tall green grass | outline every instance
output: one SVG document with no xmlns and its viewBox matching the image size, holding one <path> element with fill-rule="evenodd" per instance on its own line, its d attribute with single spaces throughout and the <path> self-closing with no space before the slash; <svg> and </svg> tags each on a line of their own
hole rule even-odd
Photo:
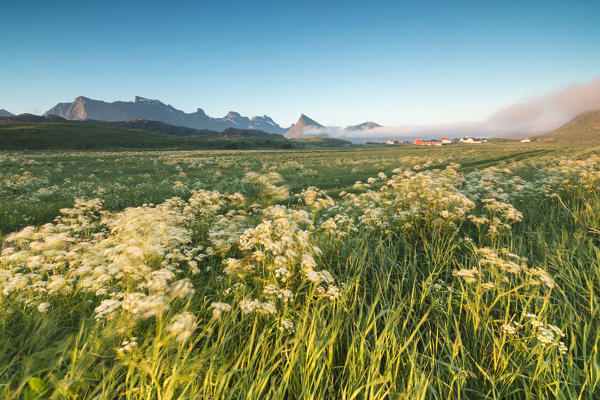
<svg viewBox="0 0 600 400">
<path fill-rule="evenodd" d="M 218 321 L 206 316 L 190 341 L 178 345 L 166 336 L 162 318 L 134 325 L 122 320 L 94 321 L 92 296 L 80 293 L 77 299 L 58 299 L 43 316 L 9 297 L 0 295 L 0 397 L 10 399 L 311 399 L 600 399 L 600 233 L 600 192 L 570 192 L 559 198 L 524 197 L 517 206 L 525 218 L 510 231 L 496 238 L 481 236 L 471 225 L 464 224 L 456 234 L 433 234 L 424 242 L 396 232 L 378 235 L 362 232 L 325 248 L 321 263 L 346 285 L 343 296 L 333 306 L 329 303 L 310 303 L 300 308 L 294 334 L 287 335 L 270 322 L 253 314 L 244 315 L 238 310 Z M 453 269 L 470 268 L 478 262 L 464 236 L 476 238 L 476 246 L 504 247 L 528 259 L 528 266 L 542 266 L 553 278 L 557 287 L 548 291 L 481 292 L 452 277 Z M 537 313 L 540 319 L 563 328 L 568 351 L 564 356 L 549 348 L 533 350 L 524 343 L 503 334 L 500 326 L 518 317 L 526 310 Z M 215 270 L 194 281 L 197 291 L 184 308 L 202 316 L 215 296 L 219 272 Z M 122 338 L 134 329 L 138 346 L 132 353 L 118 354 Z M 446 283 L 440 289 L 434 285 L 441 281 Z"/>
</svg>

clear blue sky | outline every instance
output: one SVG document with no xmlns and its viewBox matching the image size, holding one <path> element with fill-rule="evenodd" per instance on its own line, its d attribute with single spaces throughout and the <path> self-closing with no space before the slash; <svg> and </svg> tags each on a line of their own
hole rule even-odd
<svg viewBox="0 0 600 400">
<path fill-rule="evenodd" d="M 600 75 L 600 1 L 500 1 L 446 2 L 318 1 L 289 2 L 215 1 L 206 2 L 100 1 L 7 1 L 0 8 L 0 107 L 15 113 L 42 113 L 56 103 L 70 101 L 80 95 L 108 101 L 132 99 L 134 95 L 156 98 L 190 113 L 200 106 L 211 116 L 221 116 L 233 109 L 245 115 L 268 114 L 285 127 L 295 121 L 302 112 L 325 125 L 344 125 L 371 120 L 387 125 L 481 120 L 500 107 L 575 81 L 586 81 Z"/>
</svg>

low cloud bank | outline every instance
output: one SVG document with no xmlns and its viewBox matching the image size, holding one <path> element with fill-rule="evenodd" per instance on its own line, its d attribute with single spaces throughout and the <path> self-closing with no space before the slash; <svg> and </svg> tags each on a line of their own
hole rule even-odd
<svg viewBox="0 0 600 400">
<path fill-rule="evenodd" d="M 547 94 L 528 101 L 517 103 L 502 109 L 490 116 L 484 123 L 502 132 L 509 130 L 516 130 L 528 133 L 542 133 L 555 129 L 574 117 L 579 113 L 600 108 L 600 77 L 586 83 L 573 83 L 559 89 L 554 90 Z"/>
<path fill-rule="evenodd" d="M 408 125 L 392 127 L 383 127 L 365 130 L 351 131 L 340 128 L 307 128 L 302 133 L 302 137 L 324 137 L 345 139 L 356 142 L 377 141 L 388 139 L 409 139 L 419 137 L 456 137 L 468 135 L 472 136 L 487 137 L 509 132 L 520 132 L 530 135 L 541 134 L 557 128 L 579 114 L 586 111 L 600 109 L 600 77 L 589 82 L 583 83 L 573 83 L 527 101 L 519 102 L 499 110 L 482 122 L 463 122 L 447 124 L 427 125 Z"/>
</svg>

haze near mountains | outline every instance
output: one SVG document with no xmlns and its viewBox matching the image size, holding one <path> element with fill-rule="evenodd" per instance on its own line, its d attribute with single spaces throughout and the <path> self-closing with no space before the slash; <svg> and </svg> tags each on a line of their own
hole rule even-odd
<svg viewBox="0 0 600 400">
<path fill-rule="evenodd" d="M 296 137 L 318 136 L 350 140 L 355 142 L 374 141 L 379 141 L 391 138 L 397 139 L 423 137 L 432 138 L 444 136 L 457 137 L 467 135 L 485 137 L 499 136 L 520 137 L 538 135 L 556 129 L 576 116 L 583 112 L 600 109 L 600 76 L 591 81 L 583 83 L 573 83 L 533 98 L 512 104 L 497 111 L 481 122 L 463 122 L 429 125 L 424 124 L 416 125 L 386 126 L 357 130 L 326 127 L 324 128 L 309 127 L 300 134 L 296 133 Z"/>
</svg>

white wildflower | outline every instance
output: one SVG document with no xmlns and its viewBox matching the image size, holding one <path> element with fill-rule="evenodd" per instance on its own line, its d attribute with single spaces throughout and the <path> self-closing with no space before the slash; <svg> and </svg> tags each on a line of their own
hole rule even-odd
<svg viewBox="0 0 600 400">
<path fill-rule="evenodd" d="M 166 329 L 170 334 L 174 335 L 176 340 L 179 342 L 183 342 L 187 340 L 193 333 L 197 326 L 196 321 L 195 315 L 189 312 L 184 312 L 174 316 L 170 321 L 170 322 Z"/>
<path fill-rule="evenodd" d="M 216 319 L 220 318 L 224 312 L 229 312 L 232 308 L 230 304 L 219 302 L 215 302 L 211 303 L 211 305 L 212 310 L 213 308 L 212 314 Z"/>
</svg>

